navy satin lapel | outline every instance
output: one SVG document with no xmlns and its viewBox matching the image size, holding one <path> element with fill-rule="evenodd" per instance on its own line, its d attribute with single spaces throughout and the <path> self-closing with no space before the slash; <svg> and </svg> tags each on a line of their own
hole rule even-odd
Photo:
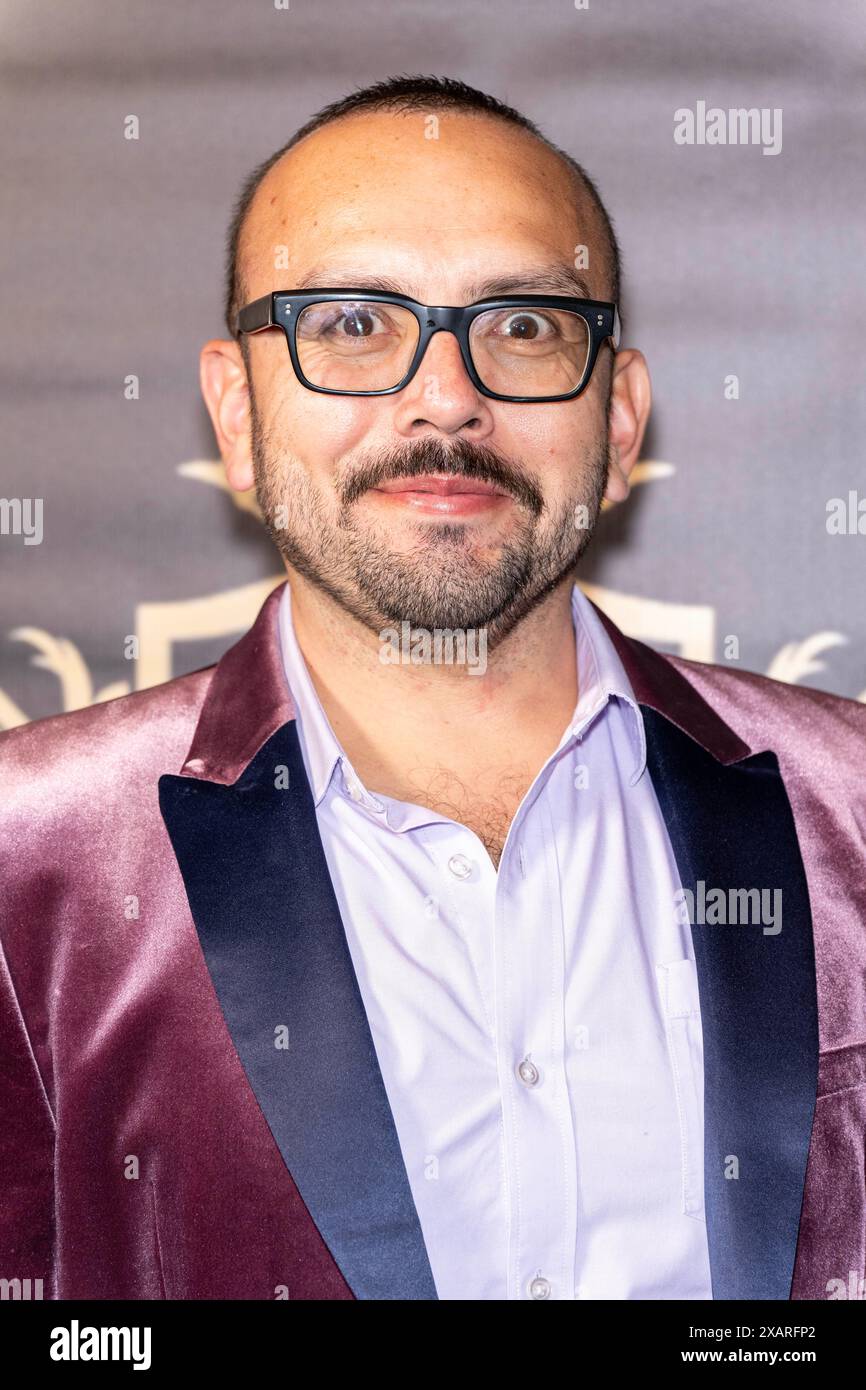
<svg viewBox="0 0 866 1390">
<path fill-rule="evenodd" d="M 814 950 L 808 889 L 791 810 L 775 754 L 765 751 L 725 765 L 652 708 L 642 705 L 647 737 L 649 770 L 667 826 L 684 887 L 697 894 L 699 882 L 716 889 L 781 889 L 781 932 L 766 936 L 761 925 L 692 925 L 704 1041 L 705 1104 L 705 1206 L 714 1299 L 783 1300 L 790 1296 L 817 1085 L 818 1035 Z M 740 1177 L 725 1177 L 728 1155 L 737 1157 Z"/>
<path fill-rule="evenodd" d="M 167 774 L 159 780 L 160 806 L 180 868 L 202 948 L 232 1040 L 282 1156 L 315 1223 L 357 1299 L 437 1299 L 436 1290 L 395 1127 L 324 854 L 294 721 L 272 736 L 232 786 Z M 288 1029 L 288 1048 L 275 1047 L 275 1028 Z M 288 789 L 275 786 L 279 767 L 288 769 Z"/>
</svg>

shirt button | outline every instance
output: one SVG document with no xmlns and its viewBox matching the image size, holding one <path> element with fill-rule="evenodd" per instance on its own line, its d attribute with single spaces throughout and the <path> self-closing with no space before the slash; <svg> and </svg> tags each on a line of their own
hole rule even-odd
<svg viewBox="0 0 866 1390">
<path fill-rule="evenodd" d="M 540 1071 L 527 1055 L 518 1065 L 516 1069 L 517 1075 L 523 1084 L 530 1088 L 537 1085 L 540 1079 Z"/>
<path fill-rule="evenodd" d="M 454 876 L 459 879 L 464 880 L 471 876 L 473 869 L 473 862 L 462 854 L 458 854 L 451 857 L 448 862 L 449 869 Z"/>
<path fill-rule="evenodd" d="M 529 1293 L 531 1298 L 537 1300 L 549 1299 L 551 1292 L 551 1285 L 549 1281 L 542 1276 L 537 1276 L 531 1280 L 529 1287 Z"/>
<path fill-rule="evenodd" d="M 359 784 L 353 781 L 348 783 L 348 791 L 350 796 L 355 802 L 359 802 L 362 798 L 363 794 L 359 785 Z"/>
</svg>

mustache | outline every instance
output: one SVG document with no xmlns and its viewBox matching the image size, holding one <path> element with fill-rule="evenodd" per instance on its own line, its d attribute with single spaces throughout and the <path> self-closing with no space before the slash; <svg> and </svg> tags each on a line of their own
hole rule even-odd
<svg viewBox="0 0 866 1390">
<path fill-rule="evenodd" d="M 511 494 L 536 517 L 542 512 L 544 505 L 543 497 L 530 475 L 516 462 L 504 459 L 489 447 L 462 440 L 446 447 L 437 439 L 427 437 L 403 448 L 382 451 L 353 468 L 350 476 L 338 481 L 337 490 L 343 506 L 348 507 L 369 490 L 389 481 L 432 473 L 473 479 L 489 483 Z"/>
</svg>

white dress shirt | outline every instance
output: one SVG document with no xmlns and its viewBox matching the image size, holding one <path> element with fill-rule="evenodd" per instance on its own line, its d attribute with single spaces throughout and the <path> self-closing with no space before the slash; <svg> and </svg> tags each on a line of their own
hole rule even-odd
<svg viewBox="0 0 866 1390">
<path fill-rule="evenodd" d="M 294 634 L 288 583 L 280 607 L 280 640 L 320 833 L 440 1299 L 710 1299 L 711 1290 L 703 1199 L 703 1062 L 701 1020 L 690 930 L 676 904 L 681 881 L 646 762 L 644 722 L 616 650 L 580 587 L 573 589 L 579 699 L 569 726 L 522 800 L 506 837 L 498 870 L 474 831 L 427 808 L 375 794 L 361 784 L 324 713 Z"/>
</svg>

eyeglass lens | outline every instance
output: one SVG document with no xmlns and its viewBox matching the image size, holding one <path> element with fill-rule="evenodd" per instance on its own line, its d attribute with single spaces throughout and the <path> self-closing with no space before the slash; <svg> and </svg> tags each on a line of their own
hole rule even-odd
<svg viewBox="0 0 866 1390">
<path fill-rule="evenodd" d="M 338 391 L 379 391 L 393 389 L 406 375 L 419 341 L 419 324 L 414 314 L 402 305 L 356 300 L 321 302 L 304 307 L 297 321 L 296 344 L 301 370 L 311 384 Z M 590 333 L 585 319 L 570 311 L 514 305 L 485 311 L 471 321 L 469 333 L 470 354 L 475 371 L 486 388 L 499 394 L 529 397 L 566 395 L 582 381 L 590 349 Z"/>
</svg>

